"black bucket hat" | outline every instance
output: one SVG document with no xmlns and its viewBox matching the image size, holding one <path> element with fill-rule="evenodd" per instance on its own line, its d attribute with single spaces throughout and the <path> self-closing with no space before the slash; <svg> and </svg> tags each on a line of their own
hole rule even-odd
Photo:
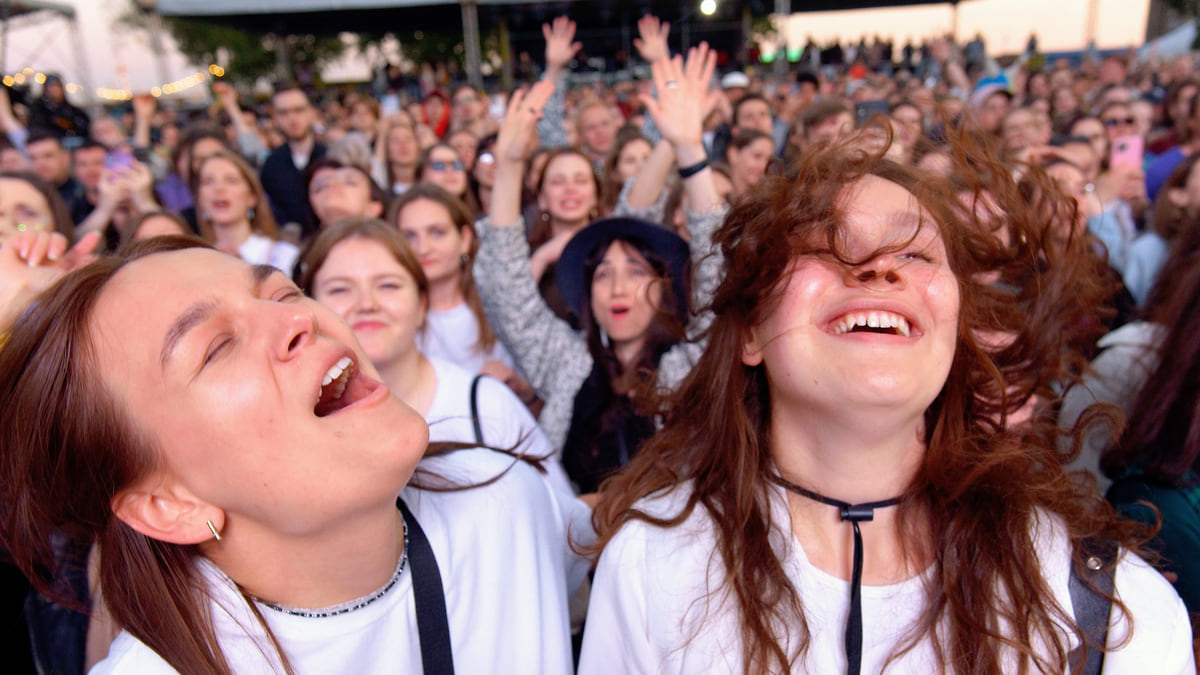
<svg viewBox="0 0 1200 675">
<path fill-rule="evenodd" d="M 689 254 L 689 246 L 680 236 L 665 227 L 649 221 L 627 217 L 614 217 L 596 221 L 579 231 L 566 245 L 556 266 L 557 284 L 563 297 L 576 316 L 583 317 L 585 289 L 585 261 L 597 246 L 615 240 L 637 241 L 643 243 L 665 261 L 679 305 L 682 309 L 686 309 L 688 301 L 687 289 Z"/>
</svg>

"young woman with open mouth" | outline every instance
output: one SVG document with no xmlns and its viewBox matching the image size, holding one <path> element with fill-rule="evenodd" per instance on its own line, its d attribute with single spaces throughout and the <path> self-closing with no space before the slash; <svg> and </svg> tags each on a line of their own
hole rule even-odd
<svg viewBox="0 0 1200 675">
<path fill-rule="evenodd" d="M 299 256 L 299 249 L 289 242 L 278 239 L 278 227 L 270 210 L 267 197 L 255 173 L 244 160 L 229 151 L 218 150 L 201 159 L 194 176 L 196 199 L 201 235 L 217 249 L 238 257 L 251 264 L 268 264 L 290 275 Z"/>
<path fill-rule="evenodd" d="M 1008 219 L 1013 244 L 1003 245 L 960 207 L 950 182 L 887 160 L 870 134 L 807 158 L 792 181 L 770 177 L 734 207 L 715 237 L 725 259 L 724 278 L 713 297 L 709 346 L 674 400 L 661 431 L 599 495 L 596 518 L 603 549 L 596 572 L 579 672 L 731 673 L 1101 673 L 1194 673 L 1190 626 L 1184 605 L 1164 578 L 1134 554 L 1145 536 L 1063 475 L 1052 420 L 1040 417 L 1015 426 L 1007 421 L 1035 392 L 1042 394 L 1081 357 L 1063 346 L 1084 327 L 1104 288 L 1079 256 L 1086 240 L 1076 237 L 1030 279 L 1048 235 L 1044 209 L 1023 197 L 1014 182 L 994 181 L 986 188 Z M 986 286 L 981 271 L 1026 271 L 1027 288 Z M 1011 334 L 1003 345 L 981 343 L 980 334 Z M 985 157 L 973 158 L 996 175 L 1009 175 Z M 1041 174 L 1045 194 L 1064 199 Z"/>
<path fill-rule="evenodd" d="M 545 404 L 538 420 L 555 448 L 562 448 L 564 467 L 582 493 L 593 492 L 601 481 L 625 465 L 654 430 L 654 420 L 640 405 L 651 387 L 676 385 L 687 374 L 702 347 L 682 340 L 688 319 L 688 259 L 696 263 L 695 306 L 704 306 L 708 291 L 715 285 L 717 261 L 710 255 L 710 234 L 722 216 L 708 169 L 703 166 L 685 179 L 689 195 L 691 247 L 668 229 L 640 219 L 624 217 L 599 220 L 567 238 L 557 273 L 558 287 L 580 321 L 582 336 L 552 313 L 535 286 L 520 210 L 521 167 L 538 118 L 554 83 L 546 81 L 513 96 L 496 144 L 497 168 L 490 218 L 479 225 L 483 241 L 476 264 L 476 278 L 493 326 Z M 654 109 L 664 138 L 675 147 L 682 165 L 690 166 L 704 158 L 699 126 L 714 59 L 704 48 L 690 60 L 685 74 L 682 62 L 671 63 L 677 84 Z M 559 155 L 578 164 L 578 173 L 590 175 L 590 163 L 575 155 Z M 545 168 L 549 177 L 558 169 L 552 157 Z M 703 315 L 690 319 L 690 329 L 699 329 Z"/>
<path fill-rule="evenodd" d="M 572 494 L 559 462 L 531 414 L 508 388 L 495 379 L 481 377 L 443 358 L 427 356 L 419 347 L 419 338 L 430 307 L 431 284 L 415 254 L 397 230 L 379 219 L 360 218 L 339 221 L 320 234 L 306 252 L 300 286 L 305 292 L 349 322 L 363 348 L 393 394 L 423 415 L 430 427 L 430 439 L 516 449 L 525 456 L 547 458 L 546 467 L 556 486 L 568 496 Z"/>
<path fill-rule="evenodd" d="M 93 673 L 373 672 L 481 672 L 571 672 L 567 595 L 587 566 L 570 563 L 564 534 L 577 500 L 559 500 L 533 468 L 499 452 L 475 451 L 438 456 L 433 476 L 417 462 L 450 448 L 427 445 L 428 429 L 420 415 L 392 394 L 342 318 L 301 293 L 284 274 L 267 265 L 253 266 L 183 238 L 148 241 L 122 256 L 102 259 L 65 277 L 22 316 L 0 354 L 0 440 L 3 444 L 3 542 L 24 571 L 44 592 L 61 592 L 53 554 L 57 532 L 99 548 L 97 597 L 123 631 Z M 569 567 L 560 584 L 546 583 L 538 574 Z M 484 488 L 443 492 L 447 485 L 477 484 L 496 478 Z"/>
</svg>

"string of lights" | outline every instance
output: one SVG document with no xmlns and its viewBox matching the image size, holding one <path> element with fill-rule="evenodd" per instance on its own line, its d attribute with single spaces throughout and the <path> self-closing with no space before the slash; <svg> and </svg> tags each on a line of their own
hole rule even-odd
<svg viewBox="0 0 1200 675">
<path fill-rule="evenodd" d="M 219 78 L 225 76 L 225 69 L 219 65 L 213 64 L 208 67 L 207 72 L 197 71 L 186 77 L 151 87 L 148 92 L 155 98 L 177 94 L 211 79 Z M 0 79 L 4 86 L 11 87 L 23 85 L 30 80 L 43 85 L 47 79 L 45 73 L 35 71 L 30 67 Z M 135 92 L 128 89 L 98 88 L 95 91 L 97 97 L 111 101 L 131 100 Z M 80 93 L 84 87 L 72 82 L 64 83 L 64 88 L 68 94 Z"/>
</svg>

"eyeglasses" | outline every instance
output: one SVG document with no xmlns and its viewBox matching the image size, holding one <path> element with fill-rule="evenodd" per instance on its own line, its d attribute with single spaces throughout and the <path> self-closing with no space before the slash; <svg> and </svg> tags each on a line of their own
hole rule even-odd
<svg viewBox="0 0 1200 675">
<path fill-rule="evenodd" d="M 1107 127 L 1114 127 L 1122 125 L 1132 125 L 1135 123 L 1135 119 L 1131 117 L 1126 117 L 1124 118 L 1111 118 L 1103 120 L 1103 124 Z"/>
<path fill-rule="evenodd" d="M 476 98 L 471 95 L 466 95 L 464 96 L 456 97 L 453 101 L 454 104 L 459 105 L 467 104 L 475 102 Z"/>
<path fill-rule="evenodd" d="M 458 160 L 450 161 L 435 160 L 430 162 L 430 168 L 435 171 L 446 171 L 450 169 L 457 171 L 464 171 L 465 169 L 463 162 Z"/>
</svg>

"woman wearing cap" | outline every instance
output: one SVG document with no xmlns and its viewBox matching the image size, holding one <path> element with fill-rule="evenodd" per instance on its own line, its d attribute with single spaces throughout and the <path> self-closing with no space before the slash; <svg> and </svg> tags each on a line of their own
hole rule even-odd
<svg viewBox="0 0 1200 675">
<path fill-rule="evenodd" d="M 579 317 L 585 333 L 581 336 L 552 314 L 539 294 L 529 268 L 529 251 L 519 210 L 522 167 L 528 142 L 554 83 L 544 81 L 513 97 L 496 145 L 497 169 L 489 219 L 481 223 L 482 246 L 476 262 L 476 277 L 495 330 L 545 403 L 539 421 L 554 447 L 563 449 L 564 466 L 581 491 L 589 492 L 630 458 L 653 429 L 653 421 L 637 409 L 638 397 L 652 385 L 673 386 L 687 374 L 701 347 L 681 342 L 688 317 L 687 288 L 689 246 L 671 231 L 637 219 L 621 217 L 597 221 L 575 235 L 563 250 L 558 282 Z M 715 260 L 709 255 L 710 234 L 721 216 L 699 135 L 714 60 L 705 47 L 691 55 L 685 72 L 681 60 L 665 61 L 655 70 L 660 100 L 647 102 L 665 139 L 674 147 L 685 176 L 690 206 L 691 259 L 696 262 L 695 293 L 699 307 L 715 282 Z M 701 319 L 693 319 L 691 329 L 700 328 Z"/>
<path fill-rule="evenodd" d="M 1037 170 L 1043 197 L 1030 201 L 1013 181 L 988 181 L 987 193 L 1005 215 L 1013 240 L 1005 245 L 960 202 L 950 181 L 889 161 L 871 129 L 806 158 L 793 181 L 773 177 L 733 208 L 715 236 L 726 264 L 714 297 L 708 347 L 673 401 L 661 431 L 599 495 L 595 518 L 603 549 L 596 572 L 579 672 L 696 673 L 728 675 L 756 673 L 1195 673 L 1187 610 L 1165 579 L 1134 554 L 1144 535 L 1065 477 L 1054 443 L 1053 421 L 1041 417 L 1013 426 L 1012 417 L 1034 393 L 1044 393 L 1083 358 L 1067 345 L 1096 331 L 1097 321 L 1088 321 L 1104 289 L 1077 236 L 1052 258 L 1045 255 L 1049 212 L 1075 209 Z M 953 154 L 959 176 L 1007 175 L 995 160 L 960 146 Z M 989 286 L 985 271 L 1025 280 L 1016 288 Z M 1014 336 L 1002 345 L 988 345 L 980 336 L 1001 333 Z"/>
</svg>

